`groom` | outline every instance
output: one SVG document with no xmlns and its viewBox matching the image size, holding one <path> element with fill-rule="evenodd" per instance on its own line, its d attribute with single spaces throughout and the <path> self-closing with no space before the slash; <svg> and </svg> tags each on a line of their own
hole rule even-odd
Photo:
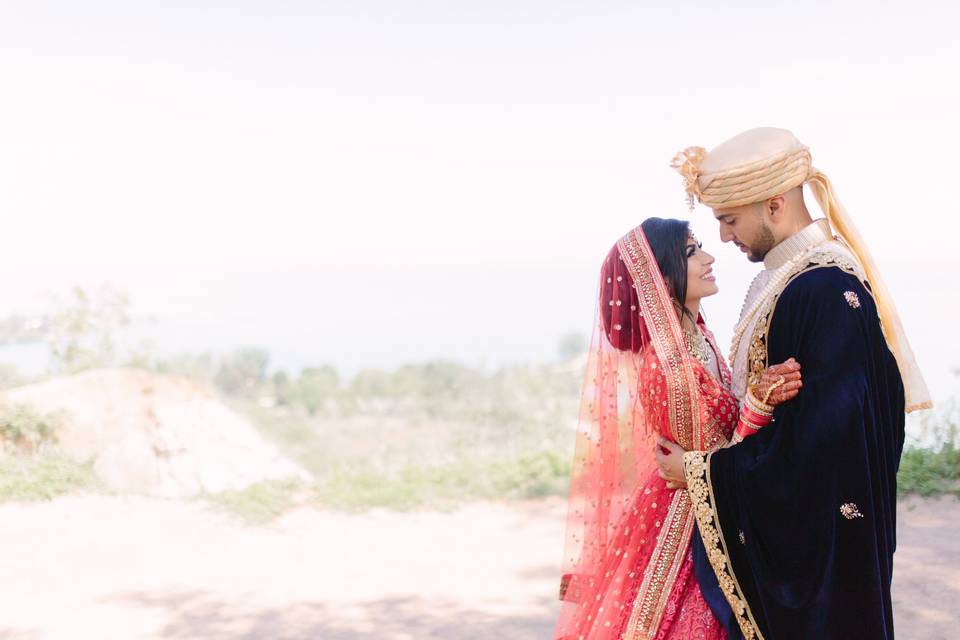
<svg viewBox="0 0 960 640">
<path fill-rule="evenodd" d="M 663 440 L 657 456 L 663 478 L 687 488 L 698 518 L 694 549 L 697 577 L 704 595 L 733 638 L 740 632 L 747 639 L 893 639 L 890 588 L 896 529 L 896 476 L 904 439 L 904 412 L 932 406 L 891 298 L 861 237 L 833 193 L 830 181 L 811 165 L 810 151 L 787 130 L 763 128 L 746 131 L 710 151 L 691 146 L 676 157 L 673 166 L 682 174 L 691 206 L 694 198 L 711 208 L 720 226 L 721 240 L 735 243 L 752 262 L 763 262 L 764 269 L 750 286 L 734 336 L 731 355 L 734 393 L 756 413 L 772 412 L 774 421 L 737 445 L 711 452 L 683 450 Z M 797 398 L 772 410 L 764 404 L 765 389 L 757 387 L 764 368 L 794 356 L 803 366 L 804 388 Z M 814 222 L 805 205 L 801 188 L 807 184 L 827 217 Z"/>
</svg>

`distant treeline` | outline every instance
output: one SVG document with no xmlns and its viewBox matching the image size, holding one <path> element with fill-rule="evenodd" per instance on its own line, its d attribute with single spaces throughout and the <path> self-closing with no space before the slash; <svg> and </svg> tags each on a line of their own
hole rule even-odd
<svg viewBox="0 0 960 640">
<path fill-rule="evenodd" d="M 405 365 L 392 370 L 365 369 L 346 379 L 331 365 L 308 367 L 295 374 L 284 371 L 269 373 L 269 354 L 263 349 L 245 349 L 219 358 L 208 354 L 167 359 L 138 364 L 161 373 L 180 375 L 208 382 L 228 396 L 259 400 L 263 405 L 301 407 L 310 414 L 345 417 L 358 414 L 401 416 L 489 423 L 528 424 L 548 416 L 560 418 L 556 413 L 560 406 L 568 411 L 573 401 L 574 411 L 566 416 L 566 423 L 575 419 L 575 401 L 579 396 L 580 373 L 576 360 L 567 363 L 515 366 L 488 370 L 448 361 L 437 361 Z"/>
</svg>

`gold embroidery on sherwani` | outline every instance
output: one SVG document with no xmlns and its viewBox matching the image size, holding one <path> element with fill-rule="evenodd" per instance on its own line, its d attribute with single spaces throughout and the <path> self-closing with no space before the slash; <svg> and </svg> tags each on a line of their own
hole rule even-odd
<svg viewBox="0 0 960 640">
<path fill-rule="evenodd" d="M 830 245 L 823 245 L 800 264 L 794 267 L 784 280 L 782 285 L 768 297 L 761 308 L 759 318 L 755 325 L 750 339 L 748 351 L 747 382 L 748 387 L 759 383 L 764 371 L 769 366 L 767 348 L 770 326 L 779 298 L 789 285 L 799 276 L 818 268 L 836 267 L 857 278 L 869 294 L 870 289 L 863 272 L 857 264 L 841 253 L 831 249 Z"/>
<path fill-rule="evenodd" d="M 861 307 L 860 301 L 858 296 L 855 292 L 851 291 L 846 291 L 843 295 L 848 304 L 851 308 L 858 309 Z"/>
<path fill-rule="evenodd" d="M 684 467 L 693 511 L 711 565 L 717 577 L 720 587 L 731 607 L 746 640 L 764 640 L 736 577 L 716 509 L 709 464 L 711 453 L 700 451 L 690 451 L 684 455 Z M 799 275 L 818 268 L 836 267 L 858 278 L 866 290 L 871 291 L 861 268 L 845 255 L 828 244 L 819 246 L 813 253 L 796 262 L 777 286 L 767 293 L 767 299 L 758 302 L 758 317 L 751 333 L 748 350 L 747 385 L 756 384 L 769 364 L 767 348 L 771 321 L 781 294 Z M 847 517 L 842 507 L 840 512 Z"/>
<path fill-rule="evenodd" d="M 858 507 L 855 503 L 852 502 L 841 505 L 840 510 L 841 513 L 846 519 L 851 520 L 857 518 L 863 518 L 863 514 L 860 512 Z"/>
<path fill-rule="evenodd" d="M 710 453 L 699 451 L 692 451 L 684 454 L 684 466 L 687 483 L 687 492 L 690 496 L 699 531 L 703 540 L 708 559 L 717 577 L 719 586 L 730 606 L 746 640 L 764 640 L 762 635 L 736 578 L 717 513 L 714 507 L 715 503 L 710 475 Z"/>
</svg>

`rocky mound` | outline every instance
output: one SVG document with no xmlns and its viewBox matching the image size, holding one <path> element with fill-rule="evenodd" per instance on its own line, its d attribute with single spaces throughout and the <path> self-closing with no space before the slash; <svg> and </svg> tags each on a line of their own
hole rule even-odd
<svg viewBox="0 0 960 640">
<path fill-rule="evenodd" d="M 266 479 L 308 476 L 305 472 L 289 461 L 259 435 L 249 421 L 226 406 L 206 387 L 185 379 L 158 375 L 135 369 L 100 369 L 57 378 L 0 392 L 0 403 L 29 406 L 39 413 L 59 415 L 58 446 L 69 457 L 82 462 L 93 461 L 95 473 L 110 487 L 119 491 L 171 497 L 185 497 L 200 493 L 239 489 Z"/>
</svg>

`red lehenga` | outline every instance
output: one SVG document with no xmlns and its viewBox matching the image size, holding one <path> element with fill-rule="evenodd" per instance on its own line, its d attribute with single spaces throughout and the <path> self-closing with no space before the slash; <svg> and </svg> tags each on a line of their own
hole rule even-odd
<svg viewBox="0 0 960 640">
<path fill-rule="evenodd" d="M 554 635 L 557 640 L 722 639 L 726 634 L 701 595 L 693 570 L 690 545 L 695 519 L 686 490 L 669 490 L 656 471 L 654 448 L 657 435 L 663 435 L 689 450 L 709 450 L 727 444 L 738 421 L 738 402 L 729 390 L 731 374 L 711 335 L 700 318 L 697 323 L 720 362 L 721 381 L 688 352 L 678 318 L 641 227 L 623 237 L 606 258 L 601 276 L 599 312 L 586 373 L 572 478 L 561 596 L 564 601 Z"/>
</svg>

